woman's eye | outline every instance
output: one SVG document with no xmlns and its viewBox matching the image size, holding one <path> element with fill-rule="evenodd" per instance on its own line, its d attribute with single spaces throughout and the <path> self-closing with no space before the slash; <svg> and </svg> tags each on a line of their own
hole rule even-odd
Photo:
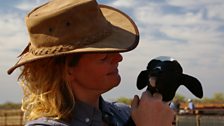
<svg viewBox="0 0 224 126">
<path fill-rule="evenodd" d="M 107 60 L 108 56 L 107 54 L 102 54 L 102 56 L 100 56 L 100 60 L 103 61 Z"/>
<path fill-rule="evenodd" d="M 102 54 L 96 54 L 95 53 L 94 58 L 99 61 L 104 61 L 109 59 L 110 58 L 110 54 L 104 53 L 100 53 Z"/>
</svg>

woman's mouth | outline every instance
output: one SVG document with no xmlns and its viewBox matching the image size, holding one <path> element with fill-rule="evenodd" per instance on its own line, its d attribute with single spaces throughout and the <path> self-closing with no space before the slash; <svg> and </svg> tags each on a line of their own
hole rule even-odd
<svg viewBox="0 0 224 126">
<path fill-rule="evenodd" d="M 118 75 L 119 72 L 117 68 L 116 70 L 112 70 L 114 71 L 108 73 L 108 75 Z"/>
</svg>

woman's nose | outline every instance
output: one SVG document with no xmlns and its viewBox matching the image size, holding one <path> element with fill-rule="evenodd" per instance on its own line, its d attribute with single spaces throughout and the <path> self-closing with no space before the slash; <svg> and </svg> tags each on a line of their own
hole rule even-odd
<svg viewBox="0 0 224 126">
<path fill-rule="evenodd" d="M 123 59 L 122 55 L 119 53 L 113 53 L 112 56 L 113 56 L 111 62 L 114 63 L 121 62 Z"/>
</svg>

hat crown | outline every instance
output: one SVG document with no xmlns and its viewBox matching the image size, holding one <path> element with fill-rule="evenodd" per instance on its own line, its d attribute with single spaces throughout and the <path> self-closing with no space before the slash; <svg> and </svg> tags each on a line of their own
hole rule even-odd
<svg viewBox="0 0 224 126">
<path fill-rule="evenodd" d="M 27 47 L 21 53 L 19 61 L 12 67 L 8 70 L 8 74 L 11 74 L 16 68 L 31 62 L 39 60 L 46 58 L 58 56 L 67 54 L 93 52 L 125 52 L 129 51 L 133 49 L 138 45 L 139 39 L 139 33 L 137 27 L 130 17 L 124 13 L 117 9 L 109 6 L 103 5 L 98 5 L 96 0 L 53 0 L 45 4 L 32 10 L 26 17 L 27 30 L 29 34 L 30 40 Z"/>
<path fill-rule="evenodd" d="M 27 27 L 30 37 L 30 42 L 31 44 L 30 49 L 32 53 L 36 55 L 40 55 L 52 52 L 55 53 L 55 51 L 66 51 L 77 48 L 93 43 L 100 40 L 109 35 L 111 28 L 111 24 L 106 20 L 101 11 L 95 0 L 76 0 L 74 4 L 74 0 L 64 0 L 66 1 L 59 0 L 55 0 L 57 1 L 52 1 L 46 4 L 35 9 L 28 14 L 26 18 Z"/>
</svg>

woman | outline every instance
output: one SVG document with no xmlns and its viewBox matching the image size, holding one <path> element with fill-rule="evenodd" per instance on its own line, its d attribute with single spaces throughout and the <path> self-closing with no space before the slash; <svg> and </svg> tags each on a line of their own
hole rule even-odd
<svg viewBox="0 0 224 126">
<path fill-rule="evenodd" d="M 30 41 L 28 45 L 21 54 L 19 60 L 8 72 L 10 75 L 17 67 L 21 67 L 22 71 L 19 77 L 24 91 L 24 96 L 22 106 L 25 116 L 28 121 L 26 125 L 60 125 L 64 126 L 73 125 L 83 126 L 87 125 L 96 126 L 102 125 L 115 126 L 125 125 L 131 115 L 137 126 L 170 126 L 172 122 L 172 112 L 169 108 L 169 106 L 162 103 L 161 95 L 157 94 L 151 96 L 144 91 L 140 100 L 136 95 L 133 101 L 131 111 L 128 106 L 121 104 L 108 102 L 104 101 L 101 95 L 119 84 L 121 79 L 119 75 L 118 65 L 122 60 L 121 52 L 126 52 L 134 49 L 137 45 L 139 40 L 139 36 L 137 28 L 133 21 L 126 15 L 118 10 L 104 5 L 98 5 L 95 0 L 63 0 L 53 0 L 31 11 L 26 17 L 26 21 L 28 32 L 30 37 Z"/>
</svg>

